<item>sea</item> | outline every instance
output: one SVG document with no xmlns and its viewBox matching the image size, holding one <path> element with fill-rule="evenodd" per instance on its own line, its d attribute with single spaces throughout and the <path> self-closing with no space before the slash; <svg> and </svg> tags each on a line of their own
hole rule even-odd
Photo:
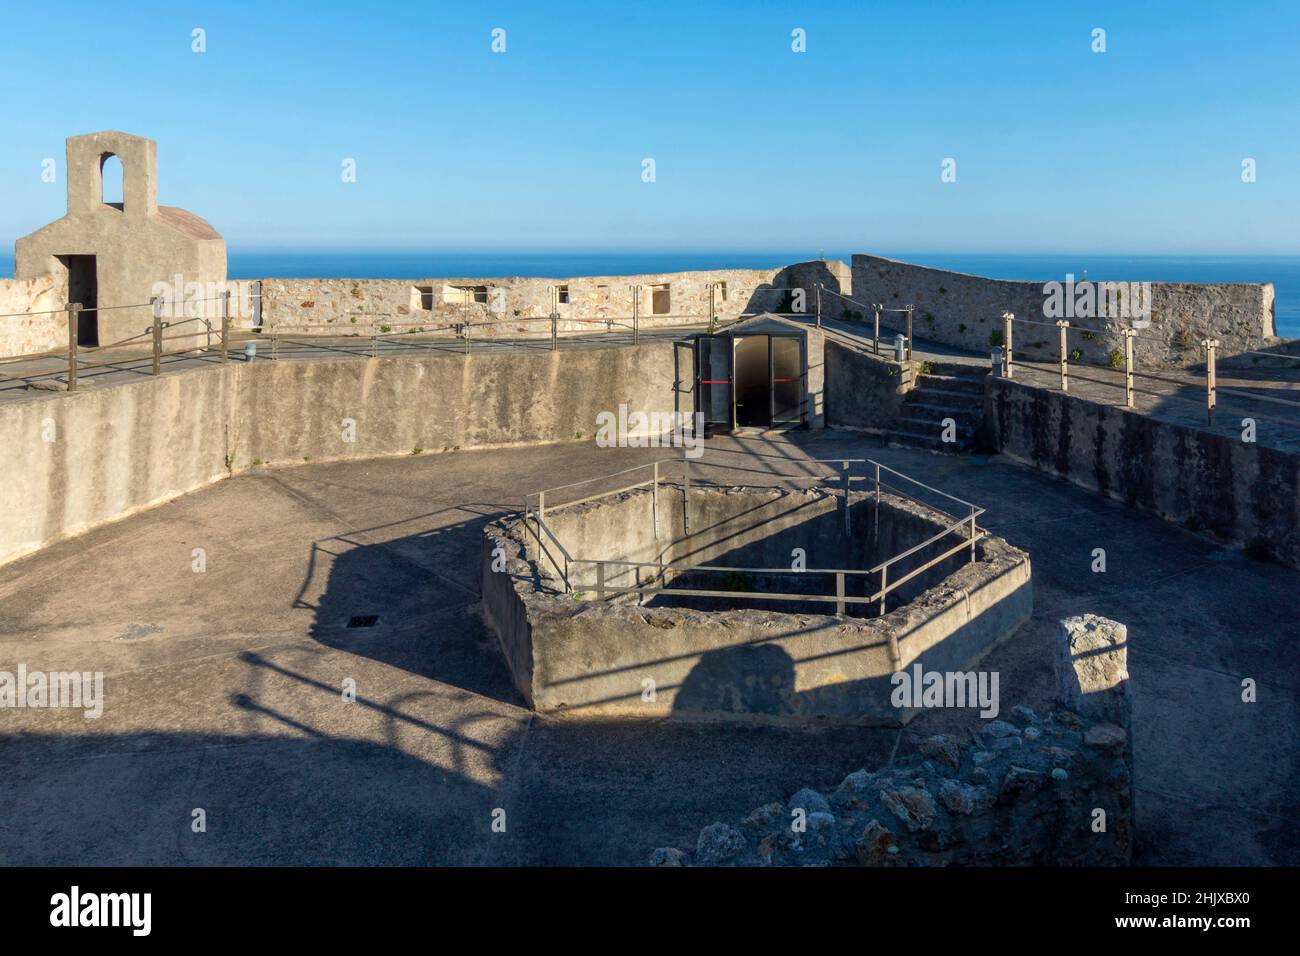
<svg viewBox="0 0 1300 956">
<path fill-rule="evenodd" d="M 503 251 L 469 252 L 423 251 L 265 250 L 232 246 L 228 252 L 228 274 L 231 279 L 293 278 L 567 277 L 571 276 L 647 274 L 695 270 L 770 268 L 824 256 L 849 261 L 852 252 L 833 250 L 780 250 L 749 252 L 719 252 Z M 1283 337 L 1300 338 L 1300 256 L 1212 256 L 981 254 L 871 250 L 875 254 L 923 265 L 993 278 L 1038 281 L 1063 281 L 1066 275 L 1103 281 L 1180 281 L 1206 283 L 1267 282 L 1274 283 L 1276 332 Z M 13 253 L 0 251 L 0 275 L 13 275 Z"/>
</svg>

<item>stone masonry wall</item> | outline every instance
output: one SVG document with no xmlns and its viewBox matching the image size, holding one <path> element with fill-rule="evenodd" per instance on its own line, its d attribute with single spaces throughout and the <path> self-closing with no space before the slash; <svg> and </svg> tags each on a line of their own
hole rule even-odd
<svg viewBox="0 0 1300 956">
<path fill-rule="evenodd" d="M 764 270 L 719 270 L 640 275 L 542 278 L 308 279 L 263 279 L 262 327 L 309 330 L 314 334 L 368 334 L 373 324 L 402 330 L 453 331 L 464 323 L 499 323 L 491 327 L 473 329 L 474 336 L 504 337 L 522 333 L 549 334 L 553 287 L 566 288 L 568 301 L 556 304 L 562 332 L 599 331 L 607 324 L 620 331 L 630 327 L 633 308 L 633 285 L 640 285 L 640 327 L 707 322 L 712 311 L 722 322 L 762 311 L 791 311 L 784 289 L 793 286 L 805 289 L 805 311 L 815 312 L 815 284 L 847 282 L 847 264 L 821 261 Z M 667 300 L 656 295 L 655 288 L 667 289 Z M 251 326 L 251 317 L 240 324 Z"/>
<path fill-rule="evenodd" d="M 66 313 L 60 311 L 65 303 L 66 294 L 64 286 L 52 275 L 42 275 L 31 278 L 0 278 L 0 357 L 6 357 L 38 353 L 67 347 L 68 327 Z"/>
<path fill-rule="evenodd" d="M 852 298 L 866 304 L 881 303 L 891 309 L 913 304 L 915 337 L 985 353 L 1002 342 L 1002 312 L 1046 325 L 1014 323 L 1013 350 L 1027 357 L 1052 360 L 1059 355 L 1059 332 L 1045 313 L 1044 282 L 1065 280 L 1063 276 L 1045 278 L 1043 282 L 999 280 L 924 267 L 868 255 L 852 256 Z M 1134 344 L 1135 360 L 1140 367 L 1181 367 L 1205 360 L 1200 341 L 1206 337 L 1219 339 L 1221 356 L 1274 345 L 1273 284 L 1151 283 L 1151 325 L 1140 330 Z M 1110 365 L 1113 351 L 1124 347 L 1118 330 L 1132 326 L 1130 319 L 1072 318 L 1067 348 L 1080 350 L 1076 362 Z M 901 313 L 884 313 L 881 329 L 904 330 L 905 318 Z M 869 308 L 864 320 L 872 320 Z"/>
</svg>

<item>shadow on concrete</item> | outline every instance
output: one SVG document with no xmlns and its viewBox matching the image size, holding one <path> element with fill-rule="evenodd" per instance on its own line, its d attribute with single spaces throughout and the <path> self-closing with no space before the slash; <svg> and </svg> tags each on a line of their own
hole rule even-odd
<svg viewBox="0 0 1300 956">
<path fill-rule="evenodd" d="M 691 713 L 771 715 L 788 714 L 791 700 L 795 697 L 795 662 L 783 648 L 772 644 L 734 646 L 704 653 L 683 682 L 674 699 L 674 711 Z"/>
<path fill-rule="evenodd" d="M 512 684 L 494 635 L 485 627 L 477 611 L 479 602 L 478 559 L 484 525 L 508 509 L 496 504 L 467 503 L 391 525 L 352 531 L 313 543 L 307 572 L 294 604 L 315 612 L 309 635 L 324 646 L 353 653 L 502 702 L 520 705 L 524 702 Z M 450 514 L 476 514 L 477 516 L 401 537 L 386 538 L 398 524 L 427 523 Z"/>
</svg>

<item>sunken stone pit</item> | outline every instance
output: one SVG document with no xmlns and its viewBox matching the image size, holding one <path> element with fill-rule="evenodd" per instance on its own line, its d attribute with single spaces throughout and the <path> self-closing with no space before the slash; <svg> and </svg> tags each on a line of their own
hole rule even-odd
<svg viewBox="0 0 1300 956">
<path fill-rule="evenodd" d="M 499 519 L 486 527 L 481 558 L 484 614 L 497 635 L 517 687 L 533 709 L 586 715 L 899 724 L 913 717 L 915 709 L 891 702 L 892 674 L 902 671 L 964 672 L 1029 618 L 1032 607 L 1029 555 L 980 529 L 972 545 L 969 523 L 887 491 L 842 491 L 661 483 L 565 506 Z M 894 559 L 885 572 L 892 587 L 880 605 L 881 564 Z"/>
</svg>

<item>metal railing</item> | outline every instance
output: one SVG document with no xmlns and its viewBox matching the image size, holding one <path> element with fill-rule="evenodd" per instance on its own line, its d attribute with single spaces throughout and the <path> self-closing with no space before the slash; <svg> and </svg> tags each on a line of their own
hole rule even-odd
<svg viewBox="0 0 1300 956">
<path fill-rule="evenodd" d="M 903 334 L 905 351 L 904 356 L 906 360 L 912 360 L 913 338 L 913 324 L 915 307 L 910 304 L 900 307 L 887 307 L 882 303 L 864 303 L 831 289 L 826 289 L 823 285 L 819 285 L 818 307 L 818 326 L 821 327 L 820 293 L 824 291 L 846 302 L 871 310 L 873 317 L 872 349 L 874 354 L 880 355 L 880 321 L 883 313 L 899 313 L 905 315 L 905 331 Z"/>
<path fill-rule="evenodd" d="M 886 492 L 952 519 L 934 534 L 866 570 L 843 567 L 802 569 L 725 566 L 679 560 L 637 560 L 575 557 L 546 522 L 547 509 L 574 507 L 594 500 L 649 488 L 655 541 L 661 540 L 659 501 L 661 493 L 680 494 L 685 539 L 691 536 L 691 492 L 700 479 L 694 472 L 702 467 L 718 467 L 732 472 L 742 470 L 733 465 L 694 462 L 685 455 L 539 491 L 524 497 L 521 515 L 529 557 L 534 556 L 540 571 L 548 562 L 563 594 L 593 593 L 597 602 L 635 593 L 642 604 L 648 595 L 660 594 L 783 602 L 834 603 L 836 615 L 844 615 L 849 605 L 878 605 L 878 615 L 886 613 L 886 600 L 891 593 L 937 565 L 965 551 L 973 562 L 977 557 L 976 546 L 988 533 L 976 523 L 986 510 L 871 459 L 819 459 L 793 460 L 774 455 L 750 454 L 746 458 L 777 460 L 800 466 L 839 466 L 839 475 L 811 474 L 796 475 L 761 472 L 765 477 L 798 482 L 838 479 L 841 488 L 846 536 L 852 536 L 851 501 L 853 482 L 861 483 L 874 496 L 876 532 L 879 526 L 879 508 Z M 670 580 L 694 573 L 745 575 L 833 576 L 834 592 L 830 594 L 688 588 L 673 588 Z M 595 482 L 606 482 L 639 472 L 649 477 L 556 504 L 554 495 Z M 917 497 L 886 478 L 938 495 L 965 511 L 960 518 Z M 847 594 L 847 578 L 878 577 L 878 586 L 868 595 Z M 909 569 L 900 569 L 900 564 L 951 537 L 956 542 Z M 618 586 L 611 582 L 610 570 L 634 577 L 635 584 Z M 592 584 L 574 583 L 580 568 L 593 569 Z M 680 480 L 670 481 L 668 473 L 677 468 Z"/>
<path fill-rule="evenodd" d="M 65 350 L 22 354 L 0 358 L 0 366 L 55 357 L 65 360 L 66 386 L 68 392 L 77 391 L 79 372 L 100 368 L 119 367 L 128 359 L 122 356 L 98 362 L 87 362 L 84 357 L 120 348 L 150 345 L 152 375 L 160 375 L 163 358 L 210 350 L 216 337 L 222 363 L 227 361 L 230 326 L 229 307 L 229 291 L 215 297 L 187 300 L 185 307 L 204 302 L 220 302 L 219 315 L 214 317 L 200 315 L 180 318 L 163 317 L 163 298 L 155 297 L 148 302 L 122 305 L 85 307 L 80 303 L 68 303 L 61 309 L 24 315 L 65 313 L 67 317 L 67 340 Z M 83 344 L 79 341 L 82 315 L 147 309 L 149 317 L 148 330 L 109 343 Z M 179 341 L 193 342 L 203 338 L 203 343 L 176 350 L 168 350 L 164 343 Z M 25 380 L 47 373 L 29 372 L 21 375 L 0 374 L 0 380 Z M 177 329 L 191 324 L 201 324 L 202 328 L 175 335 Z"/>
<path fill-rule="evenodd" d="M 1042 372 L 1040 364 L 1028 359 L 1017 362 L 1014 344 L 1014 329 L 1016 325 L 1057 329 L 1057 350 L 1055 378 L 1062 392 L 1069 392 L 1071 379 L 1114 387 L 1115 382 L 1079 374 L 1075 369 L 1091 369 L 1121 373 L 1125 407 L 1134 409 L 1139 394 L 1201 406 L 1205 409 L 1207 425 L 1212 427 L 1221 396 L 1286 407 L 1300 408 L 1300 402 L 1219 386 L 1218 361 L 1219 340 L 1207 337 L 1182 343 L 1182 350 L 1198 345 L 1205 357 L 1204 375 L 1197 381 L 1191 377 L 1180 379 L 1139 369 L 1134 351 L 1136 342 L 1149 342 L 1163 350 L 1171 348 L 1170 339 L 1145 335 L 1133 327 L 1113 330 L 1071 324 L 1069 320 L 1040 321 L 1018 317 L 1008 311 L 1002 314 L 1003 329 L 999 370 L 1002 377 L 1013 379 L 1017 367 Z M 1083 361 L 1083 346 L 1071 347 L 1071 334 L 1080 336 L 1085 343 L 1107 337 L 1118 342 L 1119 347 L 1112 350 L 1107 364 Z M 1143 389 L 1136 384 L 1138 379 L 1170 385 L 1181 391 L 1190 387 L 1203 389 L 1203 399 L 1199 400 L 1165 390 Z M 1252 417 L 1300 428 L 1300 420 L 1252 412 Z M 1234 355 L 1252 355 L 1273 359 L 1293 357 L 1254 350 L 1244 350 Z"/>
</svg>

